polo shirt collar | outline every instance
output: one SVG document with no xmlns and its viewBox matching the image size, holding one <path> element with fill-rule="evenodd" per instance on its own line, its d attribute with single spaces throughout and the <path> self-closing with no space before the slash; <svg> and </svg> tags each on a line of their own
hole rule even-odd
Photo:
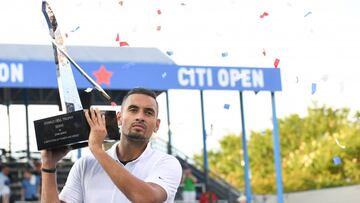
<svg viewBox="0 0 360 203">
<path fill-rule="evenodd" d="M 147 157 L 151 154 L 153 150 L 152 150 L 150 142 L 149 142 L 146 147 L 142 154 L 136 159 L 128 163 L 135 163 Z M 109 156 L 110 156 L 116 161 L 119 163 L 121 163 L 118 158 L 117 155 L 117 154 L 116 150 L 118 145 L 120 141 L 113 144 L 113 145 L 107 152 Z"/>
</svg>

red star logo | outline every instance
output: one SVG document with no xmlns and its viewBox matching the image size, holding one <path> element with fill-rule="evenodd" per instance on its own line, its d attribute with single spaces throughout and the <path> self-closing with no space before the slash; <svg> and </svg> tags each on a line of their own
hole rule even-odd
<svg viewBox="0 0 360 203">
<path fill-rule="evenodd" d="M 102 64 L 98 70 L 93 72 L 93 74 L 96 78 L 96 82 L 100 85 L 104 83 L 105 84 L 110 85 L 110 79 L 113 73 L 113 72 L 106 70 L 105 66 L 103 65 Z"/>
</svg>

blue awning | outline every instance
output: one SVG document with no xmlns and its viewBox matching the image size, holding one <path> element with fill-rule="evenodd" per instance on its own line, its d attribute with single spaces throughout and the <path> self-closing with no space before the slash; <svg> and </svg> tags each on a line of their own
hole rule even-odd
<svg viewBox="0 0 360 203">
<path fill-rule="evenodd" d="M 268 68 L 238 67 L 188 66 L 178 66 L 168 57 L 159 50 L 155 48 L 132 48 L 128 47 L 124 48 L 106 47 L 75 47 L 69 46 L 67 49 L 70 56 L 96 81 L 105 89 L 114 90 L 125 90 L 140 86 L 156 90 L 178 89 L 227 90 L 252 91 L 281 91 L 281 84 L 280 69 Z M 53 52 L 52 47 L 44 45 L 0 45 L 0 88 L 57 88 L 57 83 Z M 92 87 L 74 67 L 73 71 L 78 88 Z"/>
</svg>

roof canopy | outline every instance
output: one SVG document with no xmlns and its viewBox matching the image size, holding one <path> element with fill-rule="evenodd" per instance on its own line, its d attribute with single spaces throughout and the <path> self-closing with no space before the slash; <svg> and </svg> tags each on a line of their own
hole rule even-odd
<svg viewBox="0 0 360 203">
<path fill-rule="evenodd" d="M 34 45 L 12 44 L 0 44 L 0 103 L 5 104 L 23 104 L 26 96 L 28 104 L 58 104 L 60 100 L 57 87 L 56 70 L 54 60 L 54 54 L 52 45 Z M 122 64 L 129 66 L 136 63 L 143 64 L 156 64 L 169 65 L 175 63 L 156 48 L 126 48 L 104 47 L 67 46 L 67 50 L 70 56 L 82 66 L 88 74 L 94 77 L 94 71 L 100 70 L 100 78 L 102 73 L 100 68 L 103 66 L 106 72 L 106 67 L 105 63 Z M 110 84 L 106 84 L 107 81 L 104 80 L 102 85 L 115 101 L 121 101 L 127 90 L 126 88 L 118 89 L 109 89 Z M 74 68 L 73 70 L 76 82 L 81 84 L 85 83 L 79 88 L 80 96 L 83 89 L 90 86 Z M 95 93 L 92 97 L 92 104 L 103 104 L 103 100 L 97 97 Z M 100 67 L 96 67 L 93 71 L 82 63 L 101 64 Z M 159 94 L 161 91 L 157 91 Z"/>
<path fill-rule="evenodd" d="M 272 68 L 255 68 L 245 67 L 181 66 L 176 65 L 173 61 L 156 48 L 130 48 L 69 46 L 67 49 L 70 56 L 114 98 L 121 99 L 124 91 L 136 87 L 144 87 L 159 91 L 163 91 L 169 89 L 200 89 L 252 91 L 280 91 L 281 87 L 280 70 Z M 21 45 L 7 44 L 0 46 L 0 99 L 3 101 L 10 99 L 12 104 L 24 100 L 15 95 L 22 95 L 22 89 L 27 89 L 26 91 L 30 92 L 29 103 L 57 103 L 58 99 L 53 100 L 58 96 L 52 91 L 57 91 L 57 79 L 52 46 L 42 45 Z M 75 68 L 73 71 L 78 89 L 85 89 L 92 86 Z M 32 99 L 34 95 L 41 95 L 36 96 Z"/>
</svg>

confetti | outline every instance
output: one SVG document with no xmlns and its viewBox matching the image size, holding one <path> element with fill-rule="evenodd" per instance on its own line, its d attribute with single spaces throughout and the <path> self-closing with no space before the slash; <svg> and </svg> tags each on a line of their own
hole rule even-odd
<svg viewBox="0 0 360 203">
<path fill-rule="evenodd" d="M 125 41 L 123 41 L 119 43 L 120 47 L 129 46 L 129 44 Z"/>
<path fill-rule="evenodd" d="M 224 104 L 224 108 L 228 110 L 230 108 L 230 104 Z"/>
<path fill-rule="evenodd" d="M 316 91 L 317 86 L 316 83 L 312 83 L 312 87 L 311 92 L 313 95 Z"/>
<path fill-rule="evenodd" d="M 274 67 L 277 68 L 279 64 L 280 60 L 281 59 L 276 58 L 274 62 Z"/>
<path fill-rule="evenodd" d="M 160 31 L 161 30 L 161 26 L 157 26 L 157 29 L 155 30 Z"/>
<path fill-rule="evenodd" d="M 343 149 L 347 148 L 346 147 L 346 146 L 340 144 L 337 138 L 335 138 L 335 141 L 338 146 Z"/>
<path fill-rule="evenodd" d="M 303 16 L 306 17 L 311 14 L 313 13 L 310 11 L 308 12 Z"/>
<path fill-rule="evenodd" d="M 162 78 L 165 78 L 167 75 L 167 73 L 165 72 L 163 73 L 162 74 Z"/>
<path fill-rule="evenodd" d="M 111 106 L 117 106 L 116 102 L 112 101 L 111 104 Z"/>
<path fill-rule="evenodd" d="M 264 48 L 262 53 L 265 57 L 266 56 L 266 52 Z"/>
<path fill-rule="evenodd" d="M 90 88 L 85 89 L 84 91 L 88 93 L 92 91 L 93 89 L 89 87 Z"/>
<path fill-rule="evenodd" d="M 166 54 L 170 56 L 173 55 L 173 51 L 166 51 Z"/>
<path fill-rule="evenodd" d="M 333 161 L 336 166 L 337 165 L 341 164 L 342 162 L 340 157 L 336 156 L 333 158 Z"/>
<path fill-rule="evenodd" d="M 224 52 L 220 55 L 223 57 L 227 57 L 228 55 L 228 53 L 226 52 Z"/>
<path fill-rule="evenodd" d="M 78 30 L 80 27 L 81 26 L 77 26 L 77 27 L 71 30 L 70 32 L 74 32 Z"/>
<path fill-rule="evenodd" d="M 265 18 L 263 17 L 270 15 L 266 12 L 264 12 L 261 16 L 260 14 L 260 18 Z"/>
<path fill-rule="evenodd" d="M 119 38 L 119 33 L 117 33 L 116 40 L 117 41 L 121 40 Z"/>
<path fill-rule="evenodd" d="M 161 10 L 159 10 L 161 9 L 157 10 L 157 14 L 160 15 L 161 15 Z"/>
</svg>

